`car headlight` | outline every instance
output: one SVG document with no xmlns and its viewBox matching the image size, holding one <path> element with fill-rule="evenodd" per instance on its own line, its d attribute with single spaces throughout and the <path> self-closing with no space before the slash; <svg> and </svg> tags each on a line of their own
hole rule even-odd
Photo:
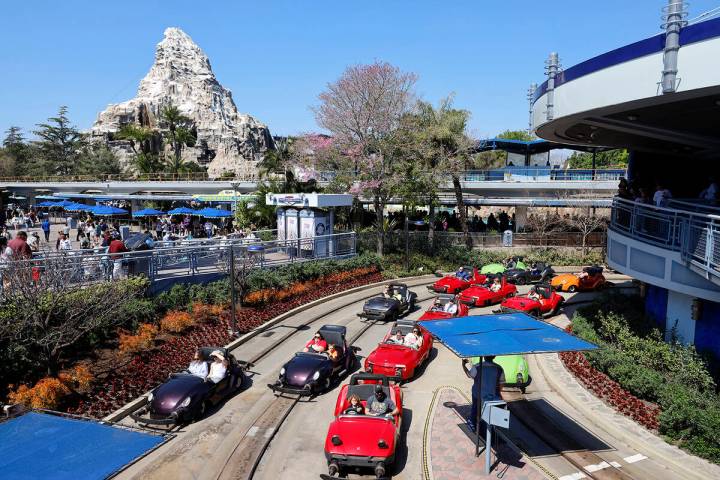
<svg viewBox="0 0 720 480">
<path fill-rule="evenodd" d="M 395 376 L 401 376 L 402 374 L 402 367 L 396 367 L 395 372 Z"/>
<path fill-rule="evenodd" d="M 279 375 L 280 377 L 284 376 L 286 371 L 284 367 L 283 366 L 280 370 Z"/>
<path fill-rule="evenodd" d="M 152 402 L 154 398 L 154 394 L 151 392 L 147 395 L 147 399 L 148 403 Z"/>
<path fill-rule="evenodd" d="M 316 371 L 312 378 L 314 380 L 318 380 L 320 377 L 320 371 Z"/>
<path fill-rule="evenodd" d="M 187 397 L 180 405 L 180 407 L 184 408 L 189 406 L 191 402 L 191 398 L 189 397 Z"/>
</svg>

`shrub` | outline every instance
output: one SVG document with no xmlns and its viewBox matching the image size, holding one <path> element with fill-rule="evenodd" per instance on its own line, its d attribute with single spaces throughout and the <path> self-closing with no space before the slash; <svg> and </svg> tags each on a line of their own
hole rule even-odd
<svg viewBox="0 0 720 480">
<path fill-rule="evenodd" d="M 87 364 L 82 363 L 82 364 L 77 365 L 70 370 L 65 372 L 61 372 L 58 377 L 65 385 L 70 387 L 75 390 L 81 390 L 83 391 L 88 390 L 92 383 L 94 378 Z"/>
<path fill-rule="evenodd" d="M 119 337 L 119 350 L 124 353 L 132 353 L 151 348 L 153 345 L 155 337 L 158 335 L 159 331 L 157 327 L 152 324 L 146 323 L 139 326 L 136 334 L 129 334 L 125 332 L 120 332 Z"/>
<path fill-rule="evenodd" d="M 183 331 L 195 324 L 195 319 L 190 313 L 183 311 L 170 311 L 164 315 L 160 322 L 160 329 L 165 332 L 169 332 L 178 333 Z"/>
<path fill-rule="evenodd" d="M 18 389 L 9 393 L 8 397 L 11 403 L 19 403 L 35 409 L 57 409 L 62 399 L 71 393 L 67 385 L 58 378 L 50 377 L 46 377 L 39 381 L 31 388 L 25 385 L 21 385 Z"/>
</svg>

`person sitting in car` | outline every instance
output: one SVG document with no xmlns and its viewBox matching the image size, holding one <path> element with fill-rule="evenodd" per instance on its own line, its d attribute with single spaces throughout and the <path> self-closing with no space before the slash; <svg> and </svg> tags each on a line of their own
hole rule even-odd
<svg viewBox="0 0 720 480">
<path fill-rule="evenodd" d="M 328 357 L 332 362 L 336 363 L 340 360 L 339 352 L 335 345 L 334 344 L 330 344 L 327 351 Z"/>
<path fill-rule="evenodd" d="M 541 297 L 539 293 L 537 291 L 535 287 L 531 287 L 528 294 L 528 298 L 532 300 L 539 301 L 540 301 Z"/>
<path fill-rule="evenodd" d="M 444 308 L 440 299 L 441 298 L 436 298 L 430 310 L 435 312 L 444 311 Z"/>
<path fill-rule="evenodd" d="M 458 311 L 458 307 L 454 300 L 450 300 L 444 307 L 443 311 L 450 314 L 455 315 Z"/>
<path fill-rule="evenodd" d="M 501 281 L 499 277 L 495 277 L 490 287 L 491 292 L 499 292 L 502 286 Z"/>
<path fill-rule="evenodd" d="M 224 356 L 221 351 L 215 350 L 209 355 L 213 360 L 210 366 L 209 373 L 206 378 L 207 381 L 211 381 L 216 384 L 225 378 L 227 371 L 227 362 Z"/>
<path fill-rule="evenodd" d="M 423 340 L 422 336 L 418 327 L 414 327 L 412 331 L 405 335 L 404 340 L 404 345 L 418 350 L 422 345 Z"/>
<path fill-rule="evenodd" d="M 396 330 L 395 335 L 388 338 L 387 343 L 395 344 L 399 344 L 400 345 L 404 344 L 404 337 L 401 330 Z"/>
<path fill-rule="evenodd" d="M 353 394 L 348 398 L 349 406 L 344 410 L 343 414 L 350 415 L 365 415 L 365 409 L 362 404 L 358 395 Z"/>
<path fill-rule="evenodd" d="M 456 273 L 456 277 L 460 279 L 465 281 L 469 280 L 470 276 L 469 272 L 466 271 L 463 266 L 461 266 Z"/>
<path fill-rule="evenodd" d="M 399 410 L 392 400 L 387 397 L 382 385 L 376 384 L 375 389 L 375 393 L 369 397 L 366 403 L 366 411 L 368 415 L 377 416 L 381 416 L 385 415 L 392 416 L 399 414 Z"/>
<path fill-rule="evenodd" d="M 383 295 L 384 298 L 389 298 L 394 299 L 400 301 L 402 300 L 402 296 L 400 292 L 394 291 L 392 287 L 389 285 L 387 285 L 384 290 Z"/>
<path fill-rule="evenodd" d="M 188 368 L 188 372 L 193 375 L 195 375 L 204 378 L 208 376 L 208 366 L 206 361 L 202 357 L 201 351 L 198 348 L 195 352 L 193 359 L 190 363 Z"/>
<path fill-rule="evenodd" d="M 305 352 L 321 353 L 326 351 L 328 345 L 326 341 L 322 337 L 321 333 L 318 331 L 310 341 L 308 341 L 303 350 Z"/>
</svg>

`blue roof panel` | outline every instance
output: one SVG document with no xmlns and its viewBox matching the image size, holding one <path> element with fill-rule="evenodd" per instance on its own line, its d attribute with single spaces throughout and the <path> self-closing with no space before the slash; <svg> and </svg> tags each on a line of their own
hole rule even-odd
<svg viewBox="0 0 720 480">
<path fill-rule="evenodd" d="M 99 479 L 106 478 L 166 440 L 163 436 L 145 433 L 111 426 L 93 421 L 35 412 L 30 412 L 0 423 L 0 477 L 6 480 L 19 480 L 43 478 L 60 480 Z"/>
<path fill-rule="evenodd" d="M 594 350 L 599 347 L 574 336 L 557 327 L 523 313 L 470 316 L 452 319 L 422 322 L 422 326 L 461 358 L 496 355 L 548 353 L 552 352 Z"/>
</svg>

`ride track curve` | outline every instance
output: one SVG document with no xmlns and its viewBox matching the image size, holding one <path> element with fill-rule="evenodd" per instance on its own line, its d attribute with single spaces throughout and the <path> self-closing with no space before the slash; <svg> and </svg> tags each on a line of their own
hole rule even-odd
<svg viewBox="0 0 720 480">
<path fill-rule="evenodd" d="M 218 480 L 249 480 L 253 479 L 264 454 L 280 427 L 302 398 L 298 395 L 284 395 L 277 395 L 275 399 L 254 421 L 247 434 L 237 446 L 225 463 L 216 478 Z M 352 319 L 346 326 L 355 322 L 365 324 L 347 340 L 350 347 L 374 325 L 389 324 L 390 322 L 359 320 Z M 251 363 L 255 364 L 296 332 L 289 332 L 278 340 L 273 347 L 268 347 L 254 357 Z M 307 326 L 336 312 L 332 311 L 317 315 L 302 325 Z M 420 303 L 435 298 L 435 294 L 418 295 L 416 302 Z M 419 284 L 408 284 L 408 287 L 422 286 L 423 282 Z M 355 300 L 345 306 L 356 304 L 359 300 Z M 374 294 L 363 298 L 363 300 L 378 295 Z M 348 376 L 354 372 L 348 372 Z"/>
</svg>

